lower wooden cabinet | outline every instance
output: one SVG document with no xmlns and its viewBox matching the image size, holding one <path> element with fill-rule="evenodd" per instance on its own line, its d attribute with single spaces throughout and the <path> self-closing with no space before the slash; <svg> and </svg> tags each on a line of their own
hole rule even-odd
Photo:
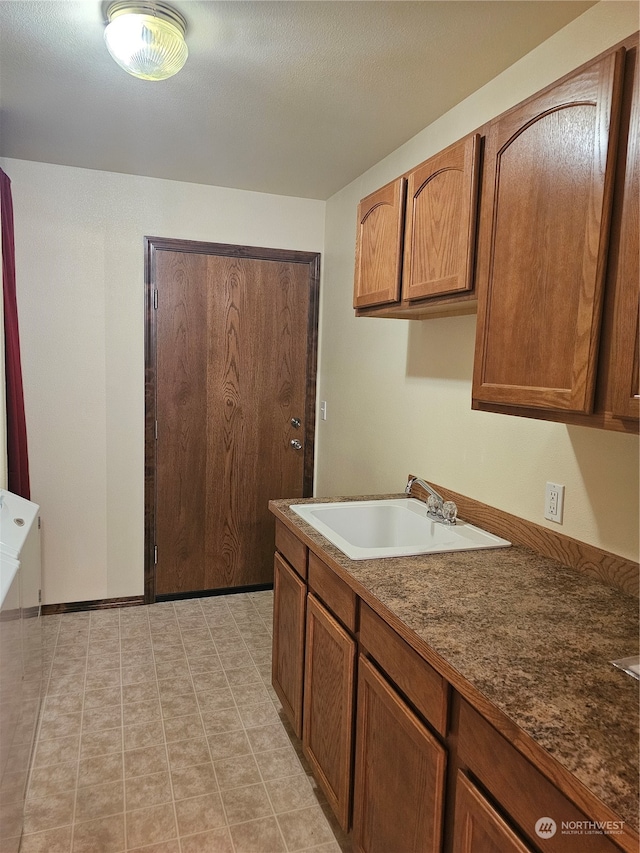
<svg viewBox="0 0 640 853">
<path fill-rule="evenodd" d="M 276 553 L 274 563 L 274 627 L 272 653 L 272 684 L 292 725 L 297 736 L 302 737 L 302 719 L 306 606 L 307 590 L 306 585 L 281 556 Z"/>
<path fill-rule="evenodd" d="M 619 853 L 638 849 L 633 830 L 617 836 L 565 833 L 561 824 L 587 826 L 600 815 L 596 801 L 590 804 L 580 783 L 564 779 L 562 786 L 530 750 L 522 751 L 497 729 L 493 713 L 481 712 L 449 684 L 437 666 L 437 656 L 429 662 L 384 615 L 360 598 L 344 573 L 333 568 L 328 556 L 309 553 L 306 545 L 283 527 L 280 531 L 274 569 L 274 621 L 272 678 L 274 687 L 301 743 L 311 769 L 344 831 L 352 828 L 353 853 L 562 853 Z M 541 837 L 538 824 L 542 818 L 556 824 L 557 832 Z"/>
<path fill-rule="evenodd" d="M 532 853 L 532 849 L 523 843 L 498 813 L 463 774 L 459 771 L 456 785 L 455 818 L 453 853 Z"/>
<path fill-rule="evenodd" d="M 354 851 L 361 853 L 437 853 L 441 850 L 446 761 L 446 753 L 443 747 L 368 660 L 361 655 L 359 661 L 357 719 L 356 763 L 354 789 Z"/>
<path fill-rule="evenodd" d="M 307 617 L 303 725 L 302 740 L 304 753 L 342 828 L 348 832 L 350 821 L 353 727 L 356 651 L 356 642 L 350 635 L 313 595 L 309 593 L 307 601 Z"/>
</svg>

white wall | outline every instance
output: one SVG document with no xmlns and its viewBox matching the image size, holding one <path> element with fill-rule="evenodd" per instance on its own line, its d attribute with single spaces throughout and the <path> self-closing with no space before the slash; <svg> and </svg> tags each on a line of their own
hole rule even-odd
<svg viewBox="0 0 640 853">
<path fill-rule="evenodd" d="M 143 239 L 145 235 L 322 252 L 324 235 L 324 202 L 5 159 L 0 162 L 12 181 L 15 221 L 17 283 L 33 501 L 40 503 L 43 523 L 43 602 L 52 603 L 141 595 L 143 591 L 144 353 Z"/>
<path fill-rule="evenodd" d="M 400 491 L 411 472 L 487 503 L 629 558 L 638 559 L 638 438 L 604 431 L 471 411 L 471 382 L 476 316 L 418 321 L 354 318 L 352 303 L 356 210 L 359 199 L 638 29 L 638 3 L 605 2 L 598 4 L 327 201 L 322 307 L 319 397 L 328 401 L 328 421 L 319 423 L 316 491 L 318 495 L 358 494 Z M 544 486 L 547 479 L 566 485 L 564 525 L 560 527 L 543 519 Z"/>
</svg>

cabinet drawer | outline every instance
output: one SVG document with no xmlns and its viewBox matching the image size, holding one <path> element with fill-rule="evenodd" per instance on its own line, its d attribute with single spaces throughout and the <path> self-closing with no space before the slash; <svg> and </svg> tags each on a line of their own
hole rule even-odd
<svg viewBox="0 0 640 853">
<path fill-rule="evenodd" d="M 390 678 L 438 733 L 444 736 L 447 730 L 448 687 L 446 681 L 403 640 L 400 636 L 366 605 L 362 602 L 360 617 L 360 642 Z"/>
<path fill-rule="evenodd" d="M 356 620 L 356 596 L 352 589 L 344 582 L 319 558 L 312 552 L 309 556 L 309 567 L 308 580 L 309 586 L 332 612 L 351 632 L 355 632 Z"/>
<path fill-rule="evenodd" d="M 308 549 L 281 521 L 276 521 L 275 538 L 276 549 L 284 556 L 289 563 L 303 579 L 307 579 Z"/>
<path fill-rule="evenodd" d="M 589 823 L 589 819 L 479 714 L 461 699 L 458 742 L 459 759 L 490 793 L 526 836 L 536 845 L 541 841 L 534 828 L 541 817 L 550 818 L 557 824 L 553 837 L 544 836 L 544 849 L 550 853 L 619 853 L 619 848 L 604 836 L 588 834 L 588 829 L 579 834 L 562 833 L 562 822 L 582 822 Z"/>
</svg>

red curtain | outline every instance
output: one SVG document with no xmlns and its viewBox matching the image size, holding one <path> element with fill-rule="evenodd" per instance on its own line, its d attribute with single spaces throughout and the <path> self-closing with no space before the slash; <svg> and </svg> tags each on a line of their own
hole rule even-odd
<svg viewBox="0 0 640 853">
<path fill-rule="evenodd" d="M 7 427 L 8 490 L 25 498 L 30 499 L 30 490 L 26 427 L 24 405 L 16 292 L 13 210 L 10 179 L 0 167 L 0 187 L 2 255 L 5 355 Z"/>
</svg>

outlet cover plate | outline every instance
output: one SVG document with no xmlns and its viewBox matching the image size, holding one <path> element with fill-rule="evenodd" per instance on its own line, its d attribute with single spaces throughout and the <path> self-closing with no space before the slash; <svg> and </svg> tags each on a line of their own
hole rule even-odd
<svg viewBox="0 0 640 853">
<path fill-rule="evenodd" d="M 565 486 L 557 483 L 547 482 L 545 489 L 545 498 L 544 515 L 545 519 L 561 524 L 563 520 L 564 496 Z"/>
</svg>

